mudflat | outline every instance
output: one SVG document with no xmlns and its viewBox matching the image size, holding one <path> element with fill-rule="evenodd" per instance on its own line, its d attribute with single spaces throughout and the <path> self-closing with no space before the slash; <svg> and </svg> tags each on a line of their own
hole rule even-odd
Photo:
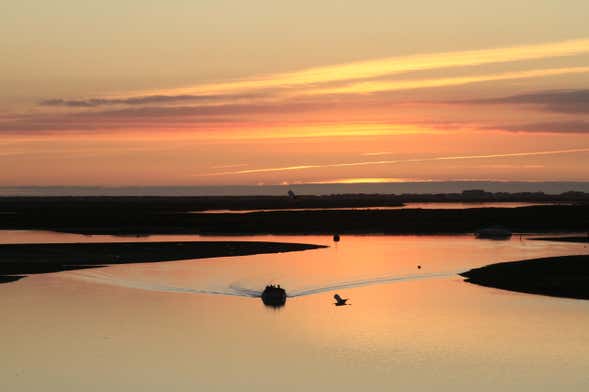
<svg viewBox="0 0 589 392">
<path fill-rule="evenodd" d="M 512 262 L 498 263 L 479 268 L 473 269 L 461 274 L 465 277 L 467 282 L 484 286 L 520 292 L 579 299 L 589 299 L 589 255 L 575 255 L 534 259 Z"/>
<path fill-rule="evenodd" d="M 155 262 L 259 254 L 298 251 L 322 248 L 326 246 L 292 243 L 239 241 L 192 241 L 188 242 L 157 242 L 89 243 L 25 244 L 0 244 L 0 283 L 6 283 L 15 281 L 29 274 L 47 273 L 68 270 L 99 267 L 114 264 Z"/>
</svg>

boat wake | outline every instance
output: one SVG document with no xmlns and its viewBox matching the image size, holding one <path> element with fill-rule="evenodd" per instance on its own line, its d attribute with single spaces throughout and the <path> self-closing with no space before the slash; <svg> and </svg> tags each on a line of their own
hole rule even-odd
<svg viewBox="0 0 589 392">
<path fill-rule="evenodd" d="M 70 277 L 94 283 L 105 284 L 128 288 L 145 290 L 149 291 L 182 293 L 193 294 L 208 294 L 227 295 L 247 297 L 260 297 L 261 291 L 252 290 L 235 286 L 231 286 L 227 288 L 221 288 L 217 289 L 211 288 L 203 288 L 181 287 L 129 279 L 113 276 L 113 275 L 97 271 L 92 272 L 78 271 L 72 271 L 65 274 Z"/>
<path fill-rule="evenodd" d="M 260 298 L 263 291 L 244 286 L 239 282 L 235 282 L 223 287 L 184 287 L 150 282 L 120 277 L 107 273 L 103 270 L 86 270 L 70 271 L 61 274 L 74 278 L 94 283 L 111 285 L 128 288 L 145 290 L 149 291 L 183 293 L 190 294 L 207 294 L 237 296 L 253 298 Z M 397 282 L 439 278 L 455 276 L 462 271 L 455 271 L 438 273 L 386 276 L 339 282 L 333 282 L 317 286 L 311 286 L 300 288 L 287 289 L 287 297 L 293 298 L 323 293 L 336 290 Z"/>
<path fill-rule="evenodd" d="M 400 276 L 386 276 L 366 279 L 336 283 L 329 285 L 318 287 L 311 287 L 299 290 L 294 290 L 287 293 L 289 297 L 298 297 L 332 291 L 341 289 L 352 288 L 397 282 L 448 277 L 457 275 L 460 272 L 446 272 L 442 273 L 420 274 L 415 274 Z"/>
</svg>

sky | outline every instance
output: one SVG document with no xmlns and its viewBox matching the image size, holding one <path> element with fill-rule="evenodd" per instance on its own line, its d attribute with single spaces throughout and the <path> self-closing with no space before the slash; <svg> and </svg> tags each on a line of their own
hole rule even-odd
<svg viewBox="0 0 589 392">
<path fill-rule="evenodd" d="M 106 0 L 99 2 L 21 0 L 0 5 L 0 186 L 77 186 L 259 185 L 464 180 L 518 181 L 589 181 L 589 16 L 589 2 L 580 0 L 497 0 L 493 2 L 451 1 L 301 1 L 289 3 L 271 1 L 187 0 L 150 1 Z"/>
</svg>

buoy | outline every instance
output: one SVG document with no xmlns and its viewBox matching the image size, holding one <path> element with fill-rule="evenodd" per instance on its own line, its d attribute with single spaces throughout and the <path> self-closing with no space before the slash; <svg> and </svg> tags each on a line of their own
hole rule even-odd
<svg viewBox="0 0 589 392">
<path fill-rule="evenodd" d="M 338 234 L 334 234 L 333 239 L 334 242 L 339 242 L 340 240 L 340 235 Z"/>
</svg>

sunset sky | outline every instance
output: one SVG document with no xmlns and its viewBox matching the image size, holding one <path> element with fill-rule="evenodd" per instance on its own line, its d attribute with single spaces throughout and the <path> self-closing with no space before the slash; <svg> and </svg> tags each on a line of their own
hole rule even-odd
<svg viewBox="0 0 589 392">
<path fill-rule="evenodd" d="M 398 2 L 379 0 L 353 1 L 301 1 L 169 0 L 164 2 L 115 0 L 97 2 L 20 0 L 0 6 L 0 186 L 37 185 L 231 185 L 448 180 L 589 181 L 589 3 L 585 0 L 542 1 L 504 0 L 477 2 L 463 0 Z"/>
</svg>

